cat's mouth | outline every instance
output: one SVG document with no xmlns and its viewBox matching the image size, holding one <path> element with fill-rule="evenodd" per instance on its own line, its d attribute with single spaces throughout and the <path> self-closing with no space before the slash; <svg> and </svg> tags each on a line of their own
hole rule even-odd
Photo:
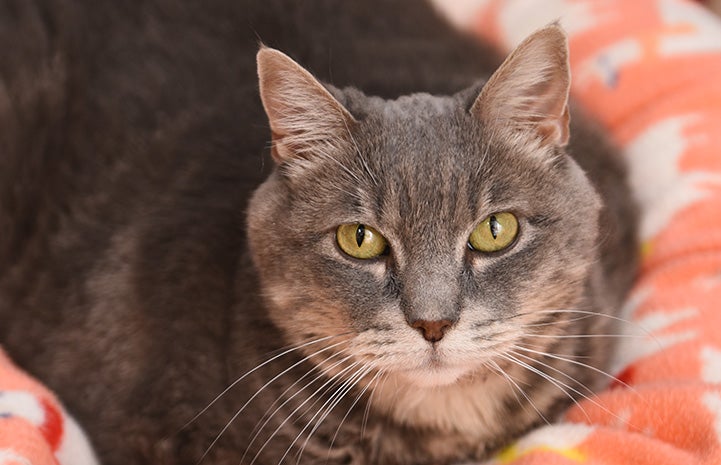
<svg viewBox="0 0 721 465">
<path fill-rule="evenodd" d="M 425 358 L 416 363 L 412 367 L 399 371 L 403 376 L 416 385 L 420 387 L 438 387 L 452 384 L 470 373 L 474 368 L 466 364 L 455 364 L 450 362 L 448 357 L 443 356 L 434 350 L 429 352 Z"/>
<path fill-rule="evenodd" d="M 415 368 L 407 370 L 403 370 L 401 374 L 416 385 L 420 387 L 436 387 L 449 385 L 455 383 L 466 375 L 471 371 L 469 367 L 448 365 L 449 364 L 440 364 L 434 365 L 429 365 L 426 367 Z"/>
</svg>

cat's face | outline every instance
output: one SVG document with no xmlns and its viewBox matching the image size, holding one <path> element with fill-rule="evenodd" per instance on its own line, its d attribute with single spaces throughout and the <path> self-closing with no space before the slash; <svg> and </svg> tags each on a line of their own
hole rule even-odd
<svg viewBox="0 0 721 465">
<path fill-rule="evenodd" d="M 448 385 L 463 377 L 487 372 L 500 354 L 542 329 L 549 335 L 560 328 L 547 324 L 552 310 L 579 308 L 596 248 L 599 199 L 579 167 L 562 151 L 567 139 L 567 72 L 564 58 L 545 37 L 516 52 L 479 93 L 469 90 L 449 98 L 419 94 L 384 102 L 352 90 L 327 92 L 304 70 L 278 52 L 265 49 L 259 55 L 262 94 L 274 134 L 277 169 L 256 193 L 250 205 L 249 232 L 254 259 L 259 272 L 271 317 L 293 345 L 321 339 L 305 348 L 306 355 L 321 351 L 312 359 L 333 371 L 356 361 L 379 372 L 396 374 L 421 387 Z"/>
</svg>

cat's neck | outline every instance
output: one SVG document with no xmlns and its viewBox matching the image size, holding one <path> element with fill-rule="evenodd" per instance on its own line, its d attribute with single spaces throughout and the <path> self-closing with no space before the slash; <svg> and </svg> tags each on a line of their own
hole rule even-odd
<svg viewBox="0 0 721 465">
<path fill-rule="evenodd" d="M 483 375 L 467 376 L 457 382 L 442 386 L 422 387 L 401 375 L 391 375 L 378 385 L 371 400 L 374 409 L 390 417 L 397 423 L 410 427 L 431 430 L 443 434 L 463 436 L 482 440 L 479 435 L 487 436 L 499 433 L 504 427 L 503 416 L 507 414 L 506 405 L 517 396 L 516 389 L 510 385 L 510 381 L 491 371 L 487 376 Z"/>
</svg>

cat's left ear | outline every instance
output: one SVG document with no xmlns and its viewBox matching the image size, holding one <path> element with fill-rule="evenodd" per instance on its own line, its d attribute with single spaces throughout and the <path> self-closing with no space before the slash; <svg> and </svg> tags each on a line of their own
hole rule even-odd
<svg viewBox="0 0 721 465">
<path fill-rule="evenodd" d="M 570 84 L 570 76 L 568 60 L 568 45 L 566 35 L 558 24 L 551 24 L 528 37 L 511 53 L 482 89 L 471 109 L 471 113 L 477 116 L 489 125 L 529 130 L 537 135 L 543 145 L 565 146 L 569 139 L 569 119 L 568 100 Z"/>
<path fill-rule="evenodd" d="M 257 64 L 261 99 L 270 123 L 273 140 L 272 156 L 277 163 L 323 151 L 347 139 L 349 129 L 356 121 L 352 116 L 313 75 L 280 51 L 262 46 L 257 55 Z"/>
</svg>

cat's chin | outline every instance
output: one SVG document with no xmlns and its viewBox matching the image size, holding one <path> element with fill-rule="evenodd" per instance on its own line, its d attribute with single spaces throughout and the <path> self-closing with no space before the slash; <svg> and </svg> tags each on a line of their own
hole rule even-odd
<svg viewBox="0 0 721 465">
<path fill-rule="evenodd" d="M 434 388 L 446 386 L 454 384 L 469 373 L 469 368 L 458 366 L 434 366 L 425 368 L 418 368 L 401 372 L 402 376 L 416 386 L 422 388 Z"/>
</svg>

